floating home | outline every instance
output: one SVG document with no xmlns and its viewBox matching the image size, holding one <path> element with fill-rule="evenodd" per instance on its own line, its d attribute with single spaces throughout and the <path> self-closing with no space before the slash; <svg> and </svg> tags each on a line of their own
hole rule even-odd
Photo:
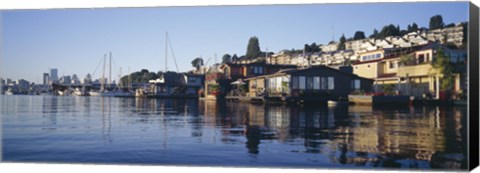
<svg viewBox="0 0 480 173">
<path fill-rule="evenodd" d="M 203 75 L 193 74 L 187 74 L 171 72 L 164 73 L 159 79 L 149 81 L 150 85 L 150 90 L 151 92 L 146 95 L 152 97 L 198 97 L 198 91 L 202 89 L 204 85 L 204 79 Z"/>
<path fill-rule="evenodd" d="M 337 101 L 347 99 L 349 94 L 356 91 L 370 92 L 373 82 L 373 80 L 353 75 L 351 67 L 340 67 L 340 70 L 324 66 L 316 66 L 311 68 L 301 69 L 294 69 L 296 68 L 285 69 L 273 74 L 254 77 L 245 79 L 248 84 L 248 92 L 245 96 L 254 101 L 270 101 L 293 102 L 326 102 L 330 100 Z"/>
</svg>

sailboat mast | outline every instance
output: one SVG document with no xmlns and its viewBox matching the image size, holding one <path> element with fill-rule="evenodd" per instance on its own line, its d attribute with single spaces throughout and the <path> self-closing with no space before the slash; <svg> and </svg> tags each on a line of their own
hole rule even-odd
<svg viewBox="0 0 480 173">
<path fill-rule="evenodd" d="M 103 70 L 102 77 L 100 83 L 101 81 L 101 90 L 103 93 L 104 89 L 105 77 L 105 73 L 106 59 L 106 54 L 104 54 L 104 59 Z"/>
<path fill-rule="evenodd" d="M 112 82 L 111 78 L 112 80 L 111 74 L 112 76 L 112 68 L 111 70 L 112 66 L 112 54 L 113 53 L 109 52 L 109 72 L 108 85 L 109 89 L 111 86 L 110 86 Z"/>
<path fill-rule="evenodd" d="M 167 72 L 168 68 L 167 63 L 168 63 L 167 58 L 168 60 L 167 56 L 168 57 L 167 45 L 168 47 L 167 43 L 168 45 L 167 39 L 168 41 L 168 32 L 166 32 L 165 35 L 165 71 L 163 72 Z"/>
<path fill-rule="evenodd" d="M 131 91 L 132 89 L 132 83 L 131 78 L 130 65 L 128 68 L 128 73 L 129 73 L 127 85 L 128 85 L 128 91 Z"/>
</svg>

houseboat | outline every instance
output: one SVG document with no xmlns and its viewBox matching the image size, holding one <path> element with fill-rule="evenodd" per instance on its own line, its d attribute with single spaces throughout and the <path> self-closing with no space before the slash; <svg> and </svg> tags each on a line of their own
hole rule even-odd
<svg viewBox="0 0 480 173">
<path fill-rule="evenodd" d="M 327 103 L 329 100 L 334 101 L 339 101 L 346 100 L 349 94 L 356 91 L 371 91 L 373 80 L 353 75 L 351 67 L 340 67 L 340 69 L 336 69 L 321 65 L 303 69 L 298 69 L 294 68 L 284 69 L 274 74 L 254 77 L 245 79 L 248 83 L 248 92 L 247 97 L 251 98 L 252 101 L 257 101 L 262 100 L 266 102 L 309 103 Z"/>
</svg>

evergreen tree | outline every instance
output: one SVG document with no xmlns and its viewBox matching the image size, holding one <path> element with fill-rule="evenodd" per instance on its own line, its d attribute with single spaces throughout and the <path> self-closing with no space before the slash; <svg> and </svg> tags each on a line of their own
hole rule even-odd
<svg viewBox="0 0 480 173">
<path fill-rule="evenodd" d="M 356 31 L 354 35 L 353 40 L 356 40 L 365 39 L 365 35 L 363 31 Z"/>
<path fill-rule="evenodd" d="M 378 38 L 384 38 L 390 36 L 399 36 L 400 34 L 399 28 L 397 25 L 397 27 L 392 24 L 389 25 L 385 26 L 384 26 L 378 35 L 377 39 Z"/>
<path fill-rule="evenodd" d="M 231 55 L 227 54 L 224 54 L 222 58 L 222 63 L 228 63 L 232 61 L 232 59 Z"/>
<path fill-rule="evenodd" d="M 378 38 L 378 30 L 376 29 L 374 29 L 372 35 L 369 36 L 369 38 Z"/>
<path fill-rule="evenodd" d="M 413 23 L 412 26 L 412 31 L 414 32 L 419 30 L 419 28 L 417 24 L 415 23 Z"/>
<path fill-rule="evenodd" d="M 311 52 L 320 52 L 321 51 L 319 46 L 314 42 L 314 44 L 313 42 L 310 46 Z"/>
<path fill-rule="evenodd" d="M 237 55 L 235 53 L 231 58 L 233 62 L 236 61 L 240 60 L 239 59 Z"/>
<path fill-rule="evenodd" d="M 200 67 L 204 65 L 203 60 L 202 58 L 198 57 L 196 58 L 193 60 L 192 59 L 191 65 L 192 63 L 192 67 L 196 68 L 197 70 L 201 68 Z"/>
<path fill-rule="evenodd" d="M 258 57 L 259 55 L 260 57 L 261 52 L 258 39 L 256 36 L 250 38 L 248 43 L 246 55 L 245 55 L 247 59 L 253 59 Z"/>
<path fill-rule="evenodd" d="M 339 40 L 338 50 L 345 50 L 345 45 L 346 39 L 344 35 L 343 33 Z"/>
<path fill-rule="evenodd" d="M 444 25 L 442 16 L 440 15 L 434 15 L 436 16 L 432 16 L 430 19 L 429 25 L 429 29 L 432 30 L 436 29 L 443 28 Z"/>
</svg>

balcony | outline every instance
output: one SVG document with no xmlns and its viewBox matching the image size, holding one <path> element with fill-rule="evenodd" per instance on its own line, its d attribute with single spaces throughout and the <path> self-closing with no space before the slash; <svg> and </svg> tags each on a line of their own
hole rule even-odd
<svg viewBox="0 0 480 173">
<path fill-rule="evenodd" d="M 436 72 L 436 71 L 432 66 L 430 63 L 422 63 L 424 64 L 420 64 L 408 66 L 402 66 L 398 68 L 397 76 L 402 77 L 406 77 L 408 73 L 408 76 L 427 76 L 431 74 L 435 74 Z"/>
</svg>

